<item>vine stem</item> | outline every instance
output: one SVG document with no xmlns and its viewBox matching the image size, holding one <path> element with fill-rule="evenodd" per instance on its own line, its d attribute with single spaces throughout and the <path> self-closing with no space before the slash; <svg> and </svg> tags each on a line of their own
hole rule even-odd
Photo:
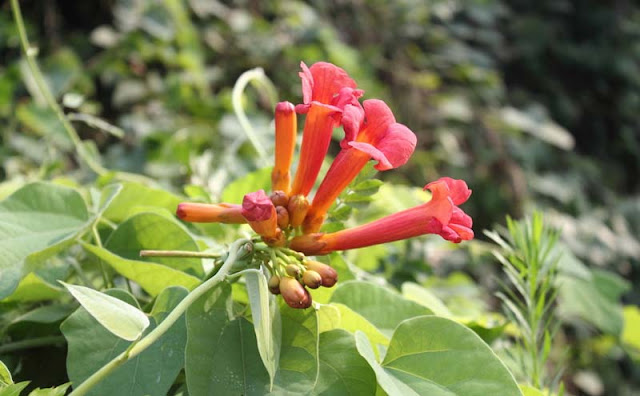
<svg viewBox="0 0 640 396">
<path fill-rule="evenodd" d="M 0 346 L 0 354 L 10 353 L 14 351 L 35 348 L 52 345 L 64 344 L 67 340 L 62 336 L 47 336 L 43 337 L 18 341 Z"/>
<path fill-rule="evenodd" d="M 275 89 L 272 83 L 266 76 L 263 69 L 258 67 L 247 71 L 241 74 L 233 88 L 232 93 L 232 105 L 237 118 L 248 139 L 258 154 L 262 162 L 266 164 L 267 158 L 267 154 L 262 145 L 259 141 L 242 105 L 242 94 L 249 83 L 254 82 L 265 91 L 265 92 L 275 108 L 276 96 Z"/>
<path fill-rule="evenodd" d="M 241 247 L 250 241 L 246 239 L 239 239 L 230 246 L 228 257 L 215 275 L 200 285 L 185 297 L 158 326 L 143 338 L 131 344 L 128 349 L 117 356 L 93 374 L 71 392 L 69 396 L 80 396 L 84 395 L 92 388 L 105 378 L 112 372 L 119 367 L 145 350 L 161 337 L 165 333 L 169 330 L 174 323 L 177 322 L 184 313 L 195 301 L 222 281 L 229 275 L 230 271 L 240 255 Z"/>
<path fill-rule="evenodd" d="M 156 184 L 154 180 L 141 175 L 118 171 L 114 172 L 105 168 L 98 162 L 92 156 L 87 150 L 75 129 L 57 102 L 48 85 L 35 59 L 37 50 L 30 45 L 26 31 L 18 0 L 11 0 L 11 5 L 22 49 L 30 71 L 37 86 L 46 103 L 55 114 L 62 125 L 69 139 L 72 143 L 79 158 L 86 166 L 99 176 L 107 175 L 111 173 L 121 180 L 142 183 L 152 185 Z"/>
<path fill-rule="evenodd" d="M 80 159 L 94 172 L 99 175 L 103 175 L 109 172 L 92 158 L 83 145 L 76 131 L 64 114 L 50 90 L 35 59 L 36 50 L 30 46 L 27 35 L 18 0 L 11 0 L 11 5 L 21 44 L 28 66 L 33 76 L 34 80 L 47 104 L 54 112 L 66 131 L 68 137 L 73 144 Z"/>
<path fill-rule="evenodd" d="M 171 257 L 194 258 L 211 258 L 215 259 L 221 257 L 221 254 L 216 253 L 198 252 L 191 251 L 171 250 L 144 250 L 140 251 L 140 257 Z"/>
</svg>

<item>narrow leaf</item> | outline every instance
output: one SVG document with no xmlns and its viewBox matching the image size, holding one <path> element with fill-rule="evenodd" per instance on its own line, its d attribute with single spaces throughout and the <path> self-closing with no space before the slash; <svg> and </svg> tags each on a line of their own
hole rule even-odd
<svg viewBox="0 0 640 396">
<path fill-rule="evenodd" d="M 90 314 L 103 326 L 113 334 L 123 339 L 131 341 L 138 339 L 143 332 L 150 324 L 149 320 L 143 312 L 120 300 L 95 290 L 86 287 L 68 284 L 61 282 L 67 289 Z"/>
</svg>

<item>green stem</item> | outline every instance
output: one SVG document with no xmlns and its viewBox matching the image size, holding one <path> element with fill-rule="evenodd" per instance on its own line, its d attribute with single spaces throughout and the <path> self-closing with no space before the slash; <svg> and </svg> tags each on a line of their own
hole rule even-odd
<svg viewBox="0 0 640 396">
<path fill-rule="evenodd" d="M 66 342 L 65 338 L 62 336 L 48 336 L 44 337 L 36 338 L 31 339 L 23 340 L 7 344 L 0 346 L 0 355 L 20 350 L 35 348 L 44 346 L 62 344 Z"/>
<path fill-rule="evenodd" d="M 221 254 L 217 253 L 197 252 L 190 251 L 170 250 L 144 250 L 140 251 L 140 257 L 170 257 L 193 258 L 210 258 L 215 259 L 221 257 Z"/>
<path fill-rule="evenodd" d="M 107 170 L 94 160 L 82 144 L 78 134 L 74 128 L 65 116 L 49 88 L 34 57 L 37 51 L 30 46 L 20 8 L 17 0 L 11 0 L 11 4 L 21 44 L 27 63 L 40 92 L 47 104 L 54 112 L 66 131 L 68 137 L 73 144 L 80 159 L 94 172 L 99 175 L 107 174 Z"/>
<path fill-rule="evenodd" d="M 256 151 L 260 158 L 261 162 L 267 163 L 267 154 L 262 145 L 259 141 L 250 123 L 242 105 L 242 94 L 249 83 L 255 80 L 261 88 L 262 87 L 269 97 L 275 108 L 275 89 L 271 83 L 266 77 L 262 68 L 256 68 L 244 72 L 238 79 L 232 90 L 232 105 L 237 118 L 248 139 Z"/>
<path fill-rule="evenodd" d="M 18 0 L 11 0 L 11 5 L 21 45 L 27 64 L 39 91 L 47 104 L 54 113 L 62 125 L 69 139 L 72 143 L 80 160 L 96 174 L 102 176 L 107 175 L 110 171 L 104 167 L 93 158 L 92 154 L 87 151 L 75 129 L 63 112 L 52 93 L 35 59 L 37 51 L 30 46 L 25 27 Z M 155 181 L 142 175 L 138 175 L 125 172 L 112 172 L 119 180 L 142 183 L 151 185 L 155 184 Z"/>
<path fill-rule="evenodd" d="M 169 330 L 174 323 L 177 322 L 187 309 L 199 298 L 226 278 L 240 254 L 241 248 L 249 240 L 241 239 L 236 241 L 231 245 L 227 259 L 215 275 L 200 285 L 184 298 L 158 326 L 143 338 L 138 341 L 133 343 L 127 350 L 117 356 L 92 375 L 71 392 L 70 396 L 79 396 L 84 395 L 91 389 L 116 369 L 145 350 L 150 346 Z"/>
</svg>

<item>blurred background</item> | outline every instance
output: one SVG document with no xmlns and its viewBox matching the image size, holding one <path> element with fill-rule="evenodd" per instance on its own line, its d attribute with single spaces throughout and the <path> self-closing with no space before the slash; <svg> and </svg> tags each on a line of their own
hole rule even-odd
<svg viewBox="0 0 640 396">
<path fill-rule="evenodd" d="M 474 194 L 463 209 L 473 217 L 477 240 L 455 251 L 432 238 L 366 252 L 351 258 L 370 272 L 383 273 L 393 285 L 411 279 L 437 287 L 448 284 L 448 293 L 483 297 L 485 311 L 500 311 L 494 295 L 499 268 L 489 253 L 492 245 L 481 230 L 499 228 L 508 214 L 517 219 L 539 209 L 547 223 L 560 230 L 565 256 L 607 279 L 600 282 L 569 283 L 573 289 L 560 294 L 562 330 L 555 359 L 569 392 L 579 395 L 631 395 L 640 392 L 640 356 L 625 338 L 640 335 L 640 319 L 629 329 L 628 315 L 640 302 L 640 7 L 639 1 L 556 0 L 352 0 L 318 1 L 111 0 L 75 2 L 49 1 L 20 1 L 31 43 L 38 48 L 38 60 L 55 95 L 78 130 L 88 150 L 108 168 L 142 173 L 179 194 L 187 184 L 201 187 L 216 201 L 227 183 L 265 165 L 247 140 L 233 109 L 232 90 L 241 73 L 259 66 L 277 89 L 277 99 L 300 103 L 299 62 L 329 61 L 347 70 L 369 98 L 385 99 L 401 122 L 417 133 L 419 148 L 406 166 L 378 176 L 394 185 L 421 186 L 444 175 L 466 180 Z M 74 159 L 72 143 L 40 94 L 23 58 L 9 1 L 0 4 L 0 194 L 28 180 L 65 178 L 85 182 L 93 179 Z M 269 151 L 273 145 L 272 96 L 260 86 L 246 89 L 242 104 L 261 144 Z M 403 200 L 397 188 L 387 199 Z"/>
</svg>

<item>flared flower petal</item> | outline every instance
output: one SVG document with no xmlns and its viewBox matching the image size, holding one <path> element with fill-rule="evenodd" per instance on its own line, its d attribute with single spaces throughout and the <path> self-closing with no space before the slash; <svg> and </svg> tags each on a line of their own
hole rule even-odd
<svg viewBox="0 0 640 396">
<path fill-rule="evenodd" d="M 329 147 L 333 130 L 340 123 L 343 110 L 346 106 L 358 104 L 358 99 L 364 92 L 355 88 L 356 84 L 343 69 L 326 62 L 317 62 L 309 68 L 301 62 L 302 70 L 299 74 L 302 80 L 303 104 L 296 106 L 296 112 L 307 114 L 303 131 L 303 137 L 298 166 L 291 190 L 292 195 L 300 194 L 307 196 L 313 187 Z"/>
<path fill-rule="evenodd" d="M 432 199 L 426 203 L 382 218 L 364 225 L 327 234 L 321 233 L 306 234 L 293 239 L 290 244 L 290 248 L 306 254 L 313 254 L 320 255 L 339 250 L 346 250 L 406 239 L 425 234 L 437 234 L 448 240 L 456 243 L 473 238 L 472 219 L 454 204 L 454 200 L 461 204 L 470 196 L 471 192 L 464 181 L 447 178 L 443 178 L 426 186 L 432 191 Z"/>
<path fill-rule="evenodd" d="M 376 168 L 381 171 L 395 168 L 406 163 L 413 152 L 417 141 L 414 133 L 405 126 L 395 122 L 395 118 L 387 105 L 382 100 L 366 100 L 361 113 L 359 106 L 347 105 L 343 113 L 343 125 L 345 129 L 345 138 L 341 144 L 343 148 L 332 164 L 316 194 L 304 225 L 304 233 L 317 232 L 324 221 L 325 214 L 338 196 L 358 174 L 370 159 L 378 160 Z"/>
</svg>

